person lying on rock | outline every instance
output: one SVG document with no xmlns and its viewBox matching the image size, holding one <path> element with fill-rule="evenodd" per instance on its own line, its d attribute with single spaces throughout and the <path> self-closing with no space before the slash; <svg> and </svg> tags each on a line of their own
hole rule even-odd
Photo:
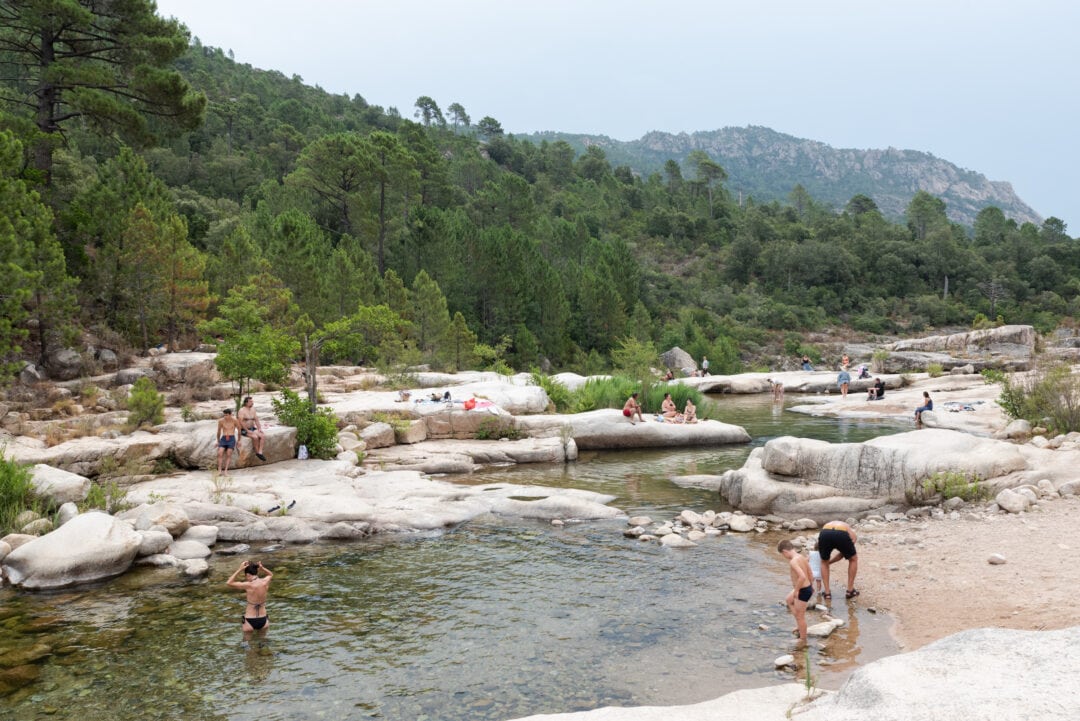
<svg viewBox="0 0 1080 721">
<path fill-rule="evenodd" d="M 822 597 L 827 600 L 831 600 L 830 577 L 830 566 L 843 559 L 847 560 L 848 566 L 846 598 L 850 599 L 860 595 L 854 586 L 858 565 L 858 559 L 855 545 L 857 538 L 855 531 L 846 523 L 841 521 L 832 521 L 824 525 L 818 536 L 818 548 L 822 561 L 822 574 L 823 590 Z M 834 551 L 839 554 L 834 557 Z"/>
<path fill-rule="evenodd" d="M 245 640 L 254 632 L 267 630 L 269 624 L 266 606 L 269 586 L 274 574 L 259 562 L 244 561 L 241 565 L 230 577 L 226 583 L 229 587 L 245 591 L 247 604 L 242 621 L 242 626 Z M 237 576 L 243 572 L 245 576 L 245 581 L 236 581 Z M 265 572 L 265 576 L 259 577 L 259 571 Z"/>
<path fill-rule="evenodd" d="M 798 636 L 800 645 L 806 643 L 807 635 L 806 608 L 813 595 L 812 572 L 808 560 L 797 551 L 791 541 L 786 539 L 779 542 L 777 549 L 782 556 L 789 561 L 789 567 L 792 585 L 792 590 L 784 600 L 788 610 L 795 618 L 797 627 L 794 633 Z"/>
</svg>

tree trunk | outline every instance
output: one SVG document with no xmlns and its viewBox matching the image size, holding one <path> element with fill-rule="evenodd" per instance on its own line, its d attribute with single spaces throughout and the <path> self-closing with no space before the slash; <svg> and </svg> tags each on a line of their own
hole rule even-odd
<svg viewBox="0 0 1080 721">
<path fill-rule="evenodd" d="M 312 340 L 310 336 L 306 336 L 304 343 L 305 347 L 306 383 L 308 398 L 312 413 L 317 410 L 318 395 L 317 386 L 317 370 L 319 359 L 319 343 Z"/>
</svg>

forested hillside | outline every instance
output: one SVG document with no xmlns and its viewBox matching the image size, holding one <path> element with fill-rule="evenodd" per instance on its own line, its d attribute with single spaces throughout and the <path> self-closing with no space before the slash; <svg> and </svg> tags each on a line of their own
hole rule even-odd
<svg viewBox="0 0 1080 721">
<path fill-rule="evenodd" d="M 891 148 L 880 150 L 837 149 L 823 143 L 790 136 L 767 128 L 754 126 L 677 134 L 651 132 L 637 140 L 624 142 L 605 137 L 551 132 L 529 135 L 534 142 L 564 140 L 580 152 L 592 145 L 602 148 L 613 163 L 624 163 L 643 175 L 663 171 L 664 163 L 671 158 L 683 163 L 690 153 L 698 149 L 723 166 L 729 177 L 726 184 L 733 194 L 766 202 L 784 199 L 799 184 L 819 202 L 840 210 L 854 194 L 863 194 L 873 199 L 887 219 L 903 219 L 907 205 L 920 189 L 945 200 L 949 219 L 971 227 L 982 208 L 998 206 L 1012 220 L 1041 224 L 1042 218 L 1017 196 L 1008 182 L 992 182 L 979 173 L 962 168 L 924 152 Z"/>
<path fill-rule="evenodd" d="M 564 141 L 534 143 L 507 135 L 494 117 L 473 118 L 461 105 L 420 97 L 406 118 L 354 96 L 331 95 L 296 78 L 234 62 L 219 49 L 186 43 L 183 29 L 142 17 L 138 26 L 150 41 L 117 31 L 115 41 L 133 45 L 118 66 L 115 96 L 95 85 L 85 62 L 78 67 L 89 85 L 46 92 L 49 60 L 32 39 L 41 17 L 18 14 L 22 4 L 1 3 L 0 62 L 8 69 L 0 134 L 0 278 L 9 292 L 1 298 L 0 350 L 9 372 L 89 332 L 98 344 L 144 349 L 163 343 L 184 348 L 210 338 L 233 352 L 228 361 L 254 379 L 263 362 L 303 356 L 393 367 L 422 361 L 437 367 L 555 368 L 594 372 L 610 367 L 613 353 L 681 346 L 697 357 L 709 355 L 714 371 L 738 369 L 763 343 L 785 339 L 794 348 L 802 331 L 847 325 L 864 332 L 916 331 L 944 324 L 970 325 L 979 314 L 1048 329 L 1075 315 L 1080 253 L 1060 220 L 1019 224 L 995 207 L 980 210 L 971 233 L 948 219 L 945 201 L 920 191 L 905 209 L 905 222 L 890 222 L 857 186 L 838 212 L 826 208 L 799 184 L 783 201 L 738 203 L 723 167 L 698 150 L 644 178 L 594 145 L 579 155 Z"/>
</svg>

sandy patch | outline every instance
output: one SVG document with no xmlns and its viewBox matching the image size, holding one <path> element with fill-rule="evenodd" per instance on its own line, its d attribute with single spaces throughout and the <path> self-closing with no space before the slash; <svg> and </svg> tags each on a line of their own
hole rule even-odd
<svg viewBox="0 0 1080 721">
<path fill-rule="evenodd" d="M 1077 524 L 1080 519 L 1080 498 L 1073 497 L 1040 502 L 1040 510 L 1019 514 L 985 516 L 961 510 L 959 520 L 942 519 L 890 524 L 887 528 L 859 531 L 860 567 L 855 586 L 861 590 L 860 605 L 873 606 L 895 616 L 894 636 L 905 650 L 911 650 L 958 631 L 982 627 L 1037 630 L 1062 628 L 1077 624 L 1075 568 L 1070 572 L 1070 559 L 1080 547 Z M 843 562 L 833 565 L 833 593 L 842 598 L 846 566 Z M 1008 560 L 1004 565 L 991 565 L 987 559 L 996 552 Z"/>
</svg>

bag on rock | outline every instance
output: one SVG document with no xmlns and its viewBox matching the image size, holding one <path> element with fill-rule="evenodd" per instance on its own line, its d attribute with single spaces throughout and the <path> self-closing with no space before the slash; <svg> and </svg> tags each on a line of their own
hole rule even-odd
<svg viewBox="0 0 1080 721">
<path fill-rule="evenodd" d="M 306 445 L 302 444 L 299 447 L 297 457 L 300 460 L 307 460 L 309 457 L 309 453 Z"/>
</svg>

